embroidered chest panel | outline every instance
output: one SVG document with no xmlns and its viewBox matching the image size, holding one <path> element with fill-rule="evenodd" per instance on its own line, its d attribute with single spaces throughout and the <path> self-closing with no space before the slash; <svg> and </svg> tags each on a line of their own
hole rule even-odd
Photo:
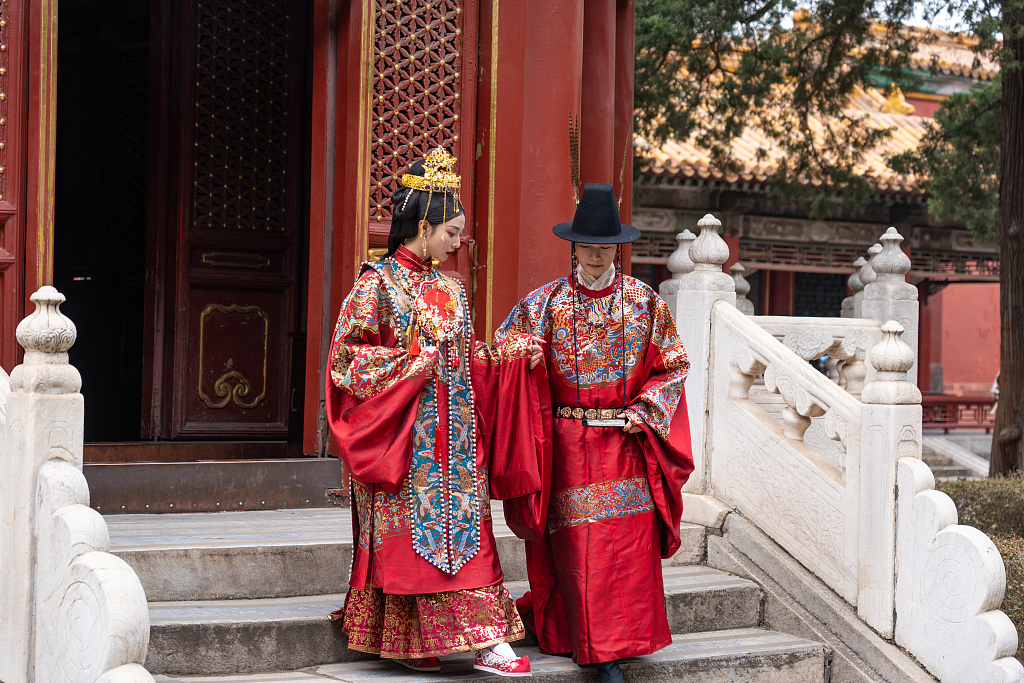
<svg viewBox="0 0 1024 683">
<path fill-rule="evenodd" d="M 471 331 L 465 296 L 459 283 L 432 270 L 426 273 L 413 272 L 388 259 L 371 265 L 381 276 L 394 313 L 396 330 L 408 349 L 428 344 L 437 348 L 441 356 L 436 369 L 438 379 L 446 385 L 448 400 L 447 454 L 438 452 L 438 385 L 429 381 L 421 393 L 414 426 L 413 451 L 406 487 L 409 525 L 414 551 L 442 571 L 454 574 L 478 552 L 480 541 L 480 474 L 476 468 L 475 399 L 469 372 Z M 446 456 L 447 476 L 441 463 Z"/>
<path fill-rule="evenodd" d="M 648 295 L 635 280 L 626 279 L 621 297 L 618 287 L 606 297 L 598 298 L 583 297 L 576 304 L 574 313 L 572 289 L 567 279 L 563 278 L 556 282 L 548 297 L 539 296 L 527 305 L 540 307 L 540 315 L 551 332 L 551 360 L 556 371 L 567 383 L 575 384 L 578 376 L 580 386 L 594 387 L 619 385 L 623 380 L 623 372 L 627 379 L 633 377 L 639 368 L 651 334 L 651 318 Z M 575 340 L 573 334 L 575 316 Z"/>
</svg>

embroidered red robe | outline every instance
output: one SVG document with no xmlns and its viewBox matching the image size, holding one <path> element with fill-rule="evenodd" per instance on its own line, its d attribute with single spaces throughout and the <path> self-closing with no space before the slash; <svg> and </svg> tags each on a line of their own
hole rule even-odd
<svg viewBox="0 0 1024 683">
<path fill-rule="evenodd" d="M 694 468 L 683 385 L 690 365 L 667 306 L 645 283 L 626 275 L 601 292 L 576 286 L 581 296 L 574 313 L 572 283 L 564 277 L 535 290 L 518 304 L 495 336 L 498 341 L 530 333 L 547 339 L 551 397 L 555 413 L 547 534 L 526 544 L 531 592 L 518 601 L 526 622 L 537 634 L 543 653 L 570 653 L 580 665 L 651 653 L 672 643 L 665 610 L 660 560 L 675 553 L 680 544 L 681 488 Z M 620 411 L 624 404 L 627 417 L 644 431 L 632 435 L 619 428 L 583 427 L 581 420 L 556 415 L 578 408 Z M 506 502 L 506 515 L 517 515 L 517 502 Z"/>
<path fill-rule="evenodd" d="M 520 497 L 526 525 L 538 530 L 543 527 L 542 466 L 550 456 L 550 404 L 545 366 L 529 371 L 529 335 L 506 335 L 494 350 L 471 336 L 469 324 L 445 350 L 431 344 L 414 303 L 421 286 L 446 280 L 456 306 L 466 309 L 460 286 L 402 247 L 393 259 L 367 265 L 342 306 L 331 349 L 327 394 L 328 419 L 352 478 L 354 548 L 350 586 L 354 589 L 382 588 L 385 594 L 410 595 L 472 589 L 499 584 L 503 580 L 492 531 L 489 500 Z M 434 445 L 416 473 L 409 471 L 430 441 Z M 475 459 L 459 458 L 458 444 L 468 453 L 466 440 L 475 444 Z M 434 483 L 427 482 L 429 470 L 434 470 Z"/>
</svg>

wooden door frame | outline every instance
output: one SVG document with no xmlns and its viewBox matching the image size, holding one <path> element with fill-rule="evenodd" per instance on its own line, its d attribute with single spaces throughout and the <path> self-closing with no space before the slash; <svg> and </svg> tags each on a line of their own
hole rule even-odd
<svg viewBox="0 0 1024 683">
<path fill-rule="evenodd" d="M 5 145 L 0 151 L 0 166 L 4 167 L 5 186 L 0 201 L 0 320 L 0 365 L 9 372 L 22 360 L 23 352 L 15 337 L 16 327 L 32 305 L 27 299 L 38 287 L 52 282 L 52 231 L 52 200 L 48 224 L 44 219 L 41 232 L 36 231 L 28 248 L 29 188 L 29 162 L 50 168 L 51 182 L 42 184 L 52 193 L 52 148 L 47 159 L 47 148 L 33 143 L 30 135 L 48 137 L 46 126 L 29 128 L 29 120 L 53 122 L 51 110 L 39 111 L 40 105 L 52 106 L 50 98 L 29 98 L 30 88 L 45 87 L 40 74 L 49 73 L 56 61 L 56 43 L 52 43 L 52 51 L 42 47 L 43 36 L 53 39 L 52 29 L 43 30 L 46 23 L 55 23 L 55 15 L 44 12 L 42 6 L 31 8 L 39 12 L 26 11 L 25 2 L 8 2 L 2 4 L 2 15 L 7 24 L 0 29 L 0 42 L 7 44 L 5 71 L 0 77 L 0 91 L 6 96 L 0 103 L 0 118 L 5 119 L 0 140 Z M 47 62 L 28 68 L 44 56 L 49 57 Z M 33 191 L 38 194 L 39 188 L 34 186 Z M 35 185 L 40 181 L 36 174 Z"/>
<path fill-rule="evenodd" d="M 4 175 L 5 189 L 0 197 L 0 321 L 0 363 L 9 371 L 23 358 L 22 350 L 15 338 L 16 329 L 22 318 L 35 307 L 29 299 L 39 287 L 53 283 L 53 251 L 57 38 L 57 0 L 42 0 L 29 3 L 24 0 L 2 0 L 2 15 L 6 25 L 0 27 L 0 40 L 7 60 L 0 77 L 0 128 L 4 129 L 0 137 L 0 173 Z"/>
</svg>

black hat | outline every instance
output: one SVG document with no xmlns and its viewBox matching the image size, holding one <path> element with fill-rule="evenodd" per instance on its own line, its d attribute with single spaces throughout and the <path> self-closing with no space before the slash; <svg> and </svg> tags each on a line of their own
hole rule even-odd
<svg viewBox="0 0 1024 683">
<path fill-rule="evenodd" d="M 572 222 L 560 223 L 553 227 L 553 234 L 568 241 L 590 244 L 619 244 L 633 242 L 641 236 L 640 231 L 633 226 L 621 223 L 612 184 L 587 183 L 584 187 Z"/>
</svg>

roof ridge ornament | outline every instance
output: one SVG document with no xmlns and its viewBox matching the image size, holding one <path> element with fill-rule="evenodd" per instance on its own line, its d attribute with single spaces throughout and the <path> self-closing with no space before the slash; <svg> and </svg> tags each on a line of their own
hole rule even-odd
<svg viewBox="0 0 1024 683">
<path fill-rule="evenodd" d="M 879 112 L 887 114 L 910 115 L 914 115 L 916 111 L 915 107 L 907 102 L 901 90 L 894 81 L 887 90 L 887 101 L 880 107 Z"/>
</svg>

